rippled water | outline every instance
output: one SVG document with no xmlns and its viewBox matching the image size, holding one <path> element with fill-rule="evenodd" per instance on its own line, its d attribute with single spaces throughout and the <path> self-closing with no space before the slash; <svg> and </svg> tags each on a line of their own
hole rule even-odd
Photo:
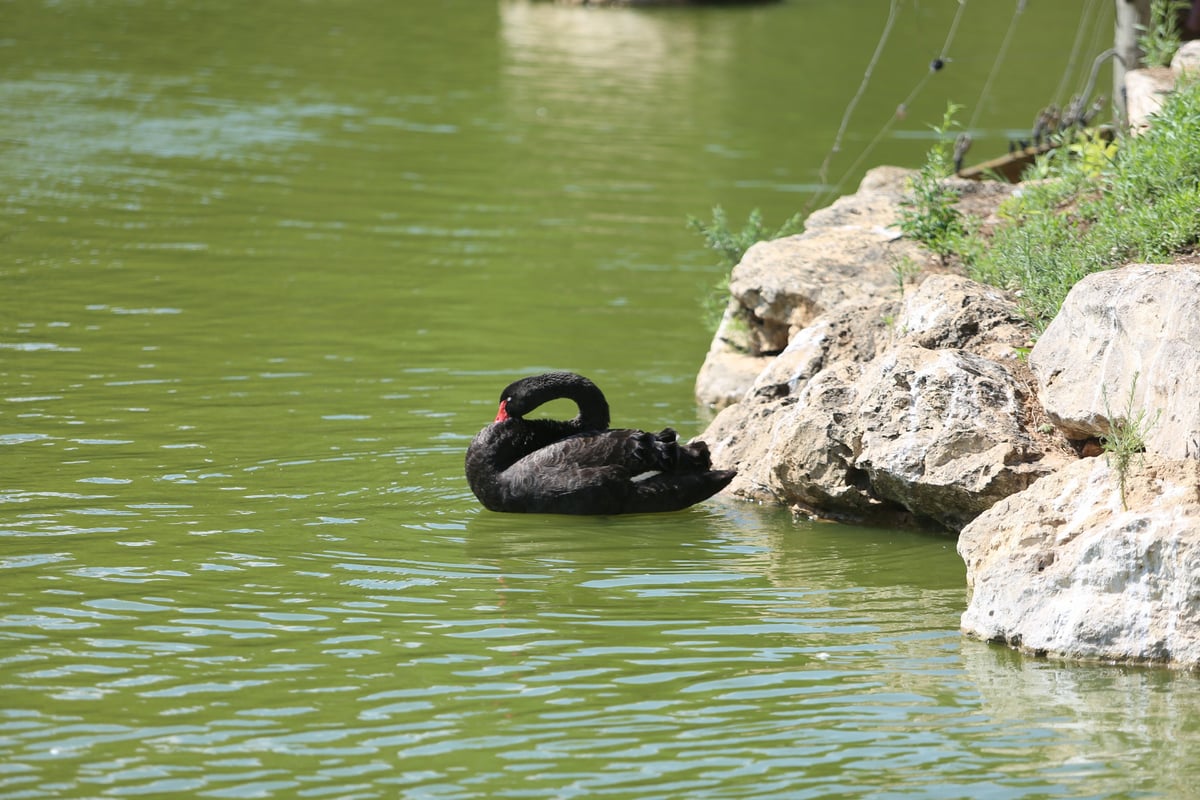
<svg viewBox="0 0 1200 800">
<path fill-rule="evenodd" d="M 717 500 L 679 514 L 613 519 L 518 517 L 481 512 L 462 479 L 462 452 L 510 379 L 546 367 L 579 369 L 607 390 L 618 424 L 702 429 L 690 387 L 708 342 L 697 301 L 721 271 L 682 222 L 722 202 L 735 222 L 757 205 L 775 223 L 823 191 L 817 171 L 863 73 L 888 4 L 794 1 L 743 9 L 602 12 L 514 0 L 423 3 L 58 3 L 17 0 L 0 11 L 0 398 L 0 797 L 942 797 L 1188 797 L 1199 778 L 1200 686 L 1193 675 L 1036 661 L 959 638 L 964 569 L 946 536 L 796 522 L 782 511 Z M 1110 19 L 1079 16 L 1096 2 L 1030 4 L 1018 30 L 1022 56 L 994 79 L 975 137 L 998 147 L 1046 101 L 1071 58 L 1077 28 L 1082 64 L 1104 44 Z M 858 179 L 854 162 L 944 42 L 957 2 L 908 3 L 830 174 Z M 1012 9 L 970 3 L 949 66 L 868 161 L 917 163 L 947 97 L 971 102 L 985 82 Z"/>
</svg>

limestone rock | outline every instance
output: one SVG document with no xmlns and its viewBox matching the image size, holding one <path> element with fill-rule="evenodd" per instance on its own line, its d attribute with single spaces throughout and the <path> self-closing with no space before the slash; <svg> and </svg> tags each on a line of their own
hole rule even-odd
<svg viewBox="0 0 1200 800">
<path fill-rule="evenodd" d="M 898 509 L 878 499 L 866 476 L 854 463 L 858 453 L 858 419 L 855 412 L 859 405 L 857 383 L 862 371 L 861 365 L 843 362 L 824 370 L 808 381 L 787 414 L 780 418 L 771 431 L 768 447 L 763 455 L 769 470 L 768 487 L 779 501 L 806 513 L 835 518 L 870 519 Z"/>
<path fill-rule="evenodd" d="M 928 349 L 959 348 L 998 361 L 1009 361 L 1017 355 L 1018 349 L 1033 346 L 1033 331 L 1012 300 L 999 290 L 956 275 L 930 275 L 916 289 L 906 295 L 895 326 L 908 342 Z"/>
<path fill-rule="evenodd" d="M 832 205 L 809 216 L 804 234 L 753 244 L 732 272 L 730 284 L 731 295 L 750 312 L 758 353 L 779 352 L 785 348 L 791 336 L 819 316 L 845 302 L 889 298 L 896 294 L 895 266 L 905 257 L 921 262 L 925 256 L 916 244 L 902 239 L 896 229 L 887 227 L 895 222 L 908 173 L 889 168 L 879 174 L 868 174 L 858 194 L 838 199 Z"/>
<path fill-rule="evenodd" d="M 909 344 L 897 346 L 870 364 L 859 381 L 859 453 L 853 465 L 866 474 L 877 497 L 900 504 L 918 516 L 932 519 L 955 530 L 1001 499 L 1023 489 L 1053 469 L 1051 463 L 1043 463 L 1044 451 L 1026 431 L 1024 389 L 1003 366 L 971 353 L 955 349 L 929 350 Z"/>
<path fill-rule="evenodd" d="M 792 397 L 778 400 L 748 400 L 729 406 L 718 413 L 700 437 L 709 445 L 713 466 L 717 469 L 736 469 L 738 474 L 725 491 L 744 499 L 771 502 L 778 501 L 769 485 L 770 466 L 766 458 L 766 451 L 769 447 L 771 431 L 785 409 L 795 401 Z"/>
<path fill-rule="evenodd" d="M 1200 73 L 1200 40 L 1193 39 L 1182 44 L 1173 56 L 1171 63 L 1171 69 L 1181 77 L 1190 74 L 1194 76 Z"/>
<path fill-rule="evenodd" d="M 1200 463 L 1147 455 L 1132 462 L 1126 478 L 1126 507 L 1122 503 L 1116 474 L 1103 457 L 1076 461 L 984 512 L 961 532 L 957 549 L 966 563 L 971 599 L 962 619 L 963 632 L 984 640 L 1006 643 L 1029 652 L 1073 658 L 1166 663 L 1194 668 L 1200 666 Z"/>
<path fill-rule="evenodd" d="M 892 321 L 897 313 L 898 303 L 886 300 L 866 303 L 847 303 L 814 320 L 812 324 L 796 333 L 782 353 L 770 360 L 751 385 L 750 393 L 758 397 L 773 398 L 799 394 L 806 382 L 828 365 L 840 362 L 866 363 L 891 342 L 893 331 Z"/>
<path fill-rule="evenodd" d="M 1079 440 L 1103 435 L 1111 429 L 1106 406 L 1115 415 L 1124 415 L 1132 387 L 1134 412 L 1145 411 L 1154 423 L 1146 438 L 1147 450 L 1173 458 L 1200 458 L 1200 314 L 1196 314 L 1200 288 L 1200 268 L 1195 266 L 1142 265 L 1092 274 L 1076 284 L 1067 297 L 1060 312 L 1044 332 L 1029 356 L 1039 386 L 1038 396 L 1051 420 L 1070 438 Z"/>
<path fill-rule="evenodd" d="M 891 342 L 889 320 L 897 305 L 893 300 L 876 303 L 848 304 L 815 320 L 812 325 L 798 332 L 784 352 L 770 360 L 738 403 L 722 411 L 701 436 L 711 447 L 714 466 L 739 470 L 729 492 L 741 497 L 807 507 L 814 506 L 832 514 L 847 510 L 840 498 L 848 497 L 849 509 L 860 510 L 875 505 L 842 488 L 845 478 L 829 455 L 829 448 L 845 450 L 825 418 L 830 413 L 847 418 L 851 407 L 844 398 L 831 400 L 831 409 L 810 399 L 836 397 L 827 385 L 836 379 L 841 384 L 853 383 L 864 364 Z M 808 384 L 821 375 L 821 389 L 807 390 Z"/>
<path fill-rule="evenodd" d="M 739 401 L 756 378 L 772 360 L 770 356 L 755 355 L 751 350 L 748 333 L 742 310 L 736 301 L 730 300 L 696 380 L 695 393 L 697 401 L 708 408 L 719 410 Z"/>
<path fill-rule="evenodd" d="M 1158 67 L 1132 70 L 1125 73 L 1124 84 L 1126 99 L 1126 111 L 1130 129 L 1136 133 L 1147 129 L 1150 124 L 1150 118 L 1161 109 L 1164 97 L 1173 90 L 1177 76 L 1170 68 Z"/>
<path fill-rule="evenodd" d="M 714 465 L 740 471 L 730 490 L 742 497 L 774 500 L 813 514 L 837 518 L 880 518 L 892 514 L 917 515 L 956 530 L 999 499 L 1021 490 L 1065 459 L 1045 436 L 1033 430 L 1029 376 L 1015 349 L 1029 342 L 1032 332 L 1005 294 L 958 276 L 934 274 L 903 299 L 843 304 L 796 333 L 786 349 L 761 372 L 739 403 L 723 411 L 702 436 L 712 446 Z"/>
</svg>

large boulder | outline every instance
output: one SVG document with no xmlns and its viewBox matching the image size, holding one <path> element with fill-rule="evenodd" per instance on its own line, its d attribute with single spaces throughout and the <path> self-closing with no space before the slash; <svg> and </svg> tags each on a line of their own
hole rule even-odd
<svg viewBox="0 0 1200 800">
<path fill-rule="evenodd" d="M 928 257 L 916 244 L 904 240 L 894 227 L 912 172 L 894 167 L 879 167 L 867 173 L 855 194 L 843 197 L 807 217 L 803 234 L 758 243 L 749 248 L 730 276 L 731 301 L 697 378 L 696 397 L 704 406 L 720 409 L 738 400 L 754 381 L 754 369 L 764 369 L 772 357 L 785 350 L 795 334 L 838 306 L 894 299 L 898 294 L 898 268 L 906 258 L 922 264 Z"/>
<path fill-rule="evenodd" d="M 902 505 L 911 512 L 956 530 L 998 501 L 1021 490 L 1052 470 L 1053 463 L 1044 459 L 1045 452 L 1027 428 L 1026 400 L 1022 386 L 1004 366 L 958 348 L 931 350 L 904 343 L 874 361 L 860 378 L 857 430 L 858 454 L 853 466 L 866 473 L 876 496 Z"/>
<path fill-rule="evenodd" d="M 899 299 L 907 290 L 914 267 L 926 275 L 947 270 L 930 252 L 902 236 L 897 226 L 914 171 L 884 166 L 868 171 L 856 192 L 812 213 L 806 220 L 804 234 L 758 243 L 749 248 L 730 276 L 731 300 L 697 378 L 696 397 L 701 404 L 718 410 L 738 401 L 754 382 L 754 371 L 766 369 L 772 357 L 786 350 L 798 333 L 840 307 L 867 306 Z M 997 208 L 1014 189 L 1008 184 L 950 179 L 947 186 L 958 196 L 958 210 L 990 224 Z M 1000 294 L 990 289 L 962 299 L 967 304 Z M 894 318 L 896 309 L 883 309 L 882 314 Z M 901 321 L 894 329 L 904 332 L 907 321 Z M 985 320 L 983 331 L 989 331 L 994 320 Z M 984 334 L 997 341 L 1002 337 Z"/>
<path fill-rule="evenodd" d="M 1119 476 L 1105 458 L 1079 459 L 1020 493 L 1001 501 L 972 521 L 959 535 L 958 550 L 966 564 L 971 599 L 962 619 L 962 631 L 975 637 L 1016 647 L 1028 652 L 1072 658 L 1164 663 L 1188 667 L 1200 667 L 1200 463 L 1145 456 L 1129 465 L 1121 492 Z"/>
<path fill-rule="evenodd" d="M 776 501 L 806 510 L 818 508 L 833 516 L 848 510 L 856 513 L 878 502 L 846 488 L 845 464 L 835 453 L 852 458 L 843 441 L 851 437 L 840 421 L 848 421 L 854 404 L 847 397 L 863 366 L 891 343 L 896 304 L 890 300 L 873 303 L 849 303 L 821 317 L 795 335 L 785 351 L 769 360 L 738 403 L 722 410 L 701 437 L 710 444 L 714 464 L 739 470 L 729 491 L 747 499 Z"/>
<path fill-rule="evenodd" d="M 715 465 L 740 471 L 730 491 L 746 498 L 778 501 L 805 513 L 841 519 L 879 519 L 897 515 L 932 520 L 955 531 L 998 500 L 1024 488 L 1065 460 L 1065 451 L 1044 434 L 1031 395 L 1032 380 L 1017 352 L 1031 341 L 1032 330 L 1006 295 L 957 275 L 933 275 L 901 300 L 845 303 L 794 334 L 787 348 L 760 373 L 740 402 L 722 411 L 702 437 L 711 445 Z"/>
<path fill-rule="evenodd" d="M 1029 358 L 1038 382 L 1038 396 L 1049 417 L 1070 439 L 1084 440 L 1109 434 L 1114 420 L 1143 415 L 1150 428 L 1145 437 L 1146 450 L 1174 458 L 1200 458 L 1200 331 L 1197 300 L 1200 296 L 1200 268 L 1193 265 L 1180 266 L 1139 264 L 1087 276 L 1071 289 L 1061 310 L 1036 343 Z"/>
</svg>

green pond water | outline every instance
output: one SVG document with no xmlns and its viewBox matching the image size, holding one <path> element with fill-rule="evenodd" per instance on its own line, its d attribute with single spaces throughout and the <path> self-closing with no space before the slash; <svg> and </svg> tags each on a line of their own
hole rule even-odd
<svg viewBox="0 0 1200 800">
<path fill-rule="evenodd" d="M 850 190 L 872 164 L 918 165 L 948 99 L 965 104 L 979 160 L 1001 153 L 1047 102 L 1066 100 L 1111 36 L 1111 8 L 1096 0 L 1014 3 L 904 2 L 834 155 L 824 164 L 889 16 L 884 0 L 797 0 L 748 8 L 601 10 L 496 0 L 188 2 L 0 2 L 0 660 L 0 797 L 633 798 L 840 797 L 921 798 L 1196 797 L 1200 781 L 1200 681 L 1187 674 L 1037 661 L 959 637 L 965 573 L 948 536 L 797 522 L 784 511 L 719 499 L 674 515 L 589 519 L 499 515 L 481 511 L 462 478 L 462 453 L 510 380 L 550 367 L 582 371 L 607 391 L 617 425 L 703 430 L 691 387 L 709 342 L 699 300 L 723 272 L 684 221 L 722 203 L 736 224 L 757 206 L 771 222 Z"/>
</svg>

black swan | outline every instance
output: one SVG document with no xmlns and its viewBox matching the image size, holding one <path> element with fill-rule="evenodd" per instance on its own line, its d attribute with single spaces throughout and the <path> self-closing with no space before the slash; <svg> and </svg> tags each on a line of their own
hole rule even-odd
<svg viewBox="0 0 1200 800">
<path fill-rule="evenodd" d="M 668 428 L 658 433 L 627 429 L 609 429 L 609 407 L 601 390 L 588 379 L 570 372 L 553 372 L 517 380 L 502 391 L 496 420 L 477 434 L 466 452 L 466 476 L 474 494 L 486 508 L 494 511 L 598 515 L 676 511 L 706 499 L 727 486 L 736 472 L 712 469 L 706 443 L 679 444 L 675 431 Z M 524 419 L 525 415 L 548 401 L 560 398 L 568 398 L 578 404 L 579 414 L 572 420 Z"/>
</svg>

